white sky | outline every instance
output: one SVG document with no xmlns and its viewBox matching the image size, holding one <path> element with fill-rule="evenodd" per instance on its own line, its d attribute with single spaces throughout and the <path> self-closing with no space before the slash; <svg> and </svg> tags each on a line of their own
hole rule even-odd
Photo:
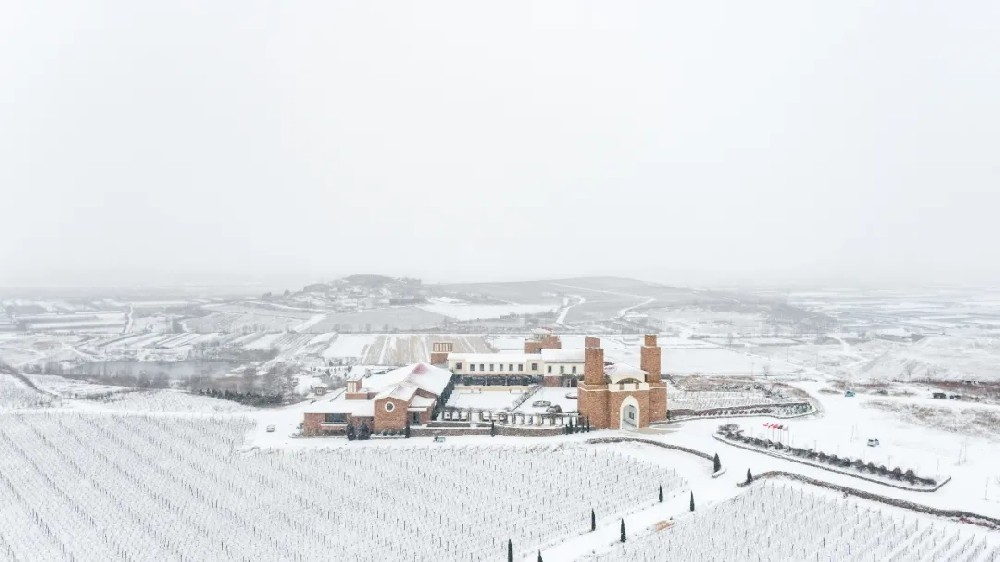
<svg viewBox="0 0 1000 562">
<path fill-rule="evenodd" d="M 758 2 L 728 0 L 613 2 L 518 1 L 116 2 L 51 2 L 3 1 L 0 41 L 0 284 L 105 284 L 255 281 L 301 284 L 356 271 L 411 275 L 431 280 L 502 280 L 616 273 L 675 284 L 1000 282 L 1000 1 L 881 1 L 865 0 Z"/>
</svg>

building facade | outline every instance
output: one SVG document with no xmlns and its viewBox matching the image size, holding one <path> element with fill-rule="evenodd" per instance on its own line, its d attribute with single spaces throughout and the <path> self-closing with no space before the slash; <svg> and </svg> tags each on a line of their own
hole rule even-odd
<svg viewBox="0 0 1000 562">
<path fill-rule="evenodd" d="M 661 353 L 655 335 L 646 335 L 640 353 L 640 369 L 626 364 L 605 364 L 604 353 L 597 338 L 588 338 L 585 351 L 584 381 L 577 388 L 579 413 L 588 419 L 591 427 L 598 429 L 636 429 L 649 426 L 651 422 L 665 421 L 667 406 L 666 386 L 661 379 Z"/>
<path fill-rule="evenodd" d="M 363 424 L 373 431 L 397 431 L 405 429 L 406 425 L 423 425 L 431 421 L 437 407 L 444 404 L 453 386 L 452 372 L 422 362 L 383 373 L 357 376 L 347 380 L 347 388 L 314 401 L 304 412 L 303 431 L 306 435 L 343 434 L 349 424 L 359 429 Z"/>
</svg>

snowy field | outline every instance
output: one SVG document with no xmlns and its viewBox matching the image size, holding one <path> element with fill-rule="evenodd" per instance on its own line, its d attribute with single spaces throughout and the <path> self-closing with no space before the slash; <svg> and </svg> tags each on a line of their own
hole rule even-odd
<svg viewBox="0 0 1000 562">
<path fill-rule="evenodd" d="M 843 499 L 834 495 L 794 485 L 762 483 L 729 501 L 716 504 L 680 518 L 670 527 L 616 547 L 611 552 L 591 557 L 595 561 L 620 561 L 650 562 L 671 560 L 702 561 L 730 560 L 835 561 L 906 561 L 993 562 L 1000 559 L 996 533 L 988 537 L 985 529 L 944 522 L 874 503 Z"/>
<path fill-rule="evenodd" d="M 660 484 L 667 495 L 676 494 L 686 483 L 674 472 L 627 456 L 566 444 L 559 446 L 364 446 L 278 452 L 240 451 L 249 420 L 232 416 L 121 415 L 104 413 L 40 412 L 0 414 L 0 441 L 6 453 L 0 479 L 0 554 L 12 559 L 83 560 L 133 559 L 263 560 L 335 558 L 345 560 L 470 560 L 503 558 L 508 538 L 517 545 L 518 558 L 530 556 L 535 548 L 586 531 L 591 508 L 602 514 L 622 514 L 655 503 Z"/>
<path fill-rule="evenodd" d="M 0 409 L 31 408 L 45 406 L 52 402 L 52 397 L 35 391 L 13 376 L 6 374 L 0 374 Z"/>
<path fill-rule="evenodd" d="M 204 413 L 229 413 L 254 411 L 255 409 L 233 401 L 189 394 L 185 392 L 173 390 L 153 390 L 149 391 L 134 391 L 118 392 L 110 395 L 81 400 L 64 402 L 64 406 L 85 410 L 144 412 L 181 412 Z"/>
<path fill-rule="evenodd" d="M 124 387 L 95 384 L 84 381 L 67 378 L 57 375 L 27 375 L 28 379 L 39 388 L 66 398 L 82 398 L 126 391 L 130 389 Z"/>
<path fill-rule="evenodd" d="M 433 301 L 429 304 L 419 305 L 420 309 L 440 314 L 459 321 L 494 319 L 513 314 L 521 315 L 555 311 L 559 308 L 561 303 L 543 304 L 517 304 L 513 303 L 492 305 L 443 302 Z"/>
<path fill-rule="evenodd" d="M 768 397 L 759 392 L 751 392 L 697 391 L 692 392 L 680 390 L 672 390 L 668 392 L 669 398 L 669 406 L 670 410 L 683 409 L 690 409 L 698 411 L 709 409 L 743 407 L 787 402 L 790 400 L 777 397 Z"/>
</svg>

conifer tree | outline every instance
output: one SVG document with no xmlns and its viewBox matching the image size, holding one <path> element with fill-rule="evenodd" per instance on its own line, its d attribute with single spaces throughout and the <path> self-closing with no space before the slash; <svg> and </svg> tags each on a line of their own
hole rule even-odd
<svg viewBox="0 0 1000 562">
<path fill-rule="evenodd" d="M 543 562 L 543 559 L 539 549 L 537 557 L 537 562 Z"/>
<path fill-rule="evenodd" d="M 585 418 L 586 424 L 586 432 L 590 432 L 591 429 L 590 426 L 589 416 Z"/>
<path fill-rule="evenodd" d="M 691 512 L 695 512 L 695 504 L 693 495 L 693 491 L 691 491 L 690 500 L 690 504 L 689 508 Z"/>
<path fill-rule="evenodd" d="M 746 484 L 750 484 L 752 481 L 752 475 L 750 470 L 748 467 L 747 473 Z"/>
<path fill-rule="evenodd" d="M 663 501 L 663 492 L 662 485 L 659 486 L 659 491 L 658 498 L 660 503 L 664 502 Z"/>
<path fill-rule="evenodd" d="M 626 536 L 625 523 L 623 517 L 621 521 L 620 534 L 620 542 L 625 544 L 626 540 Z"/>
<path fill-rule="evenodd" d="M 349 441 L 350 440 L 354 440 L 356 437 L 354 428 L 352 424 L 348 424 L 346 428 L 346 435 Z"/>
<path fill-rule="evenodd" d="M 569 421 L 569 428 L 568 433 L 571 434 L 575 433 L 574 423 L 572 418 L 570 418 Z"/>
<path fill-rule="evenodd" d="M 591 532 L 595 531 L 596 529 L 596 516 L 594 511 L 592 508 L 591 513 Z"/>
<path fill-rule="evenodd" d="M 410 422 L 411 421 L 407 420 L 404 431 L 405 438 L 410 438 L 411 434 L 411 427 Z"/>
<path fill-rule="evenodd" d="M 513 562 L 513 557 L 512 542 L 509 538 L 508 543 L 508 551 L 507 558 L 508 562 Z"/>
<path fill-rule="evenodd" d="M 496 436 L 495 420 L 491 420 L 490 431 L 490 435 L 491 437 Z"/>
<path fill-rule="evenodd" d="M 718 473 L 721 469 L 722 467 L 720 459 L 718 453 L 715 453 L 713 461 L 713 472 Z"/>
</svg>

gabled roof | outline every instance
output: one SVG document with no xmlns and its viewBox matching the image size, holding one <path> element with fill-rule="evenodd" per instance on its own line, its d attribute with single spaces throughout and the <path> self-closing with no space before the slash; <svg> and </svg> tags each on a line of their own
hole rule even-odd
<svg viewBox="0 0 1000 562">
<path fill-rule="evenodd" d="M 373 397 L 376 400 L 391 398 L 401 400 L 408 401 L 413 397 L 417 389 L 416 385 L 406 382 L 396 385 L 388 387 Z"/>
<path fill-rule="evenodd" d="M 405 382 L 409 383 L 415 387 L 439 396 L 452 378 L 451 371 L 424 363 L 416 363 L 381 374 L 368 377 L 362 381 L 364 388 L 370 392 L 380 393 L 389 388 Z"/>
</svg>

